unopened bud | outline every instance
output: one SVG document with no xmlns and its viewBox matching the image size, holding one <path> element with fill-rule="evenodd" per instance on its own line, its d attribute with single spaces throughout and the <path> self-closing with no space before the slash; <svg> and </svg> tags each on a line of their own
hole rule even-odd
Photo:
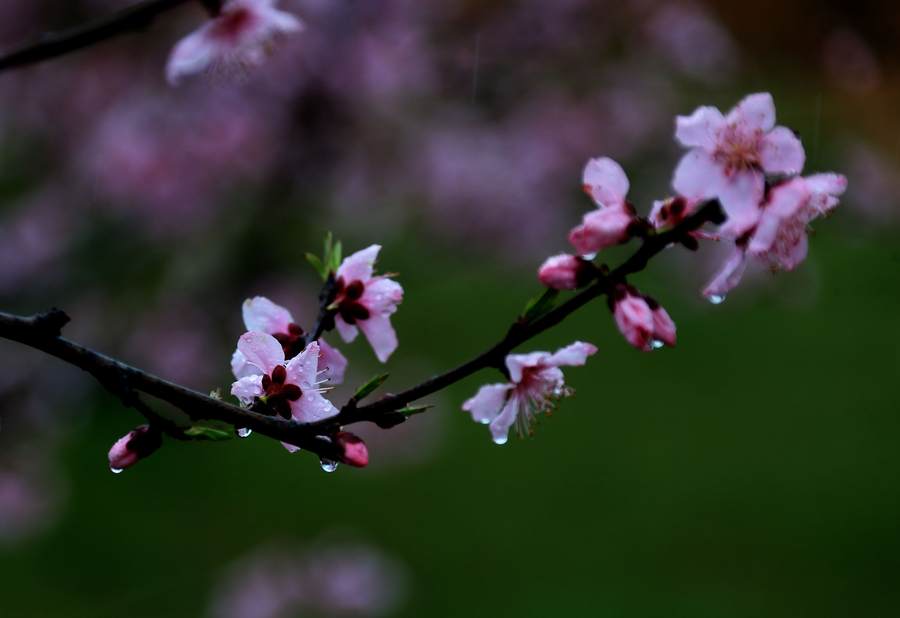
<svg viewBox="0 0 900 618">
<path fill-rule="evenodd" d="M 654 316 L 647 302 L 633 287 L 619 284 L 610 296 L 613 314 L 618 328 L 627 341 L 634 346 L 646 352 L 651 350 L 654 332 Z"/>
<path fill-rule="evenodd" d="M 162 445 L 162 437 L 160 431 L 148 425 L 142 425 L 137 427 L 115 443 L 108 453 L 110 468 L 115 471 L 120 471 L 131 466 L 156 451 Z"/>
<path fill-rule="evenodd" d="M 646 301 L 651 310 L 653 318 L 653 338 L 673 348 L 676 343 L 676 325 L 664 308 L 651 296 L 645 296 Z"/>
<path fill-rule="evenodd" d="M 570 254 L 562 254 L 548 258 L 540 268 L 538 274 L 541 283 L 549 288 L 557 290 L 567 290 L 582 287 L 592 280 L 596 267 L 591 262 Z"/>
<path fill-rule="evenodd" d="M 354 434 L 348 432 L 340 431 L 335 435 L 334 442 L 338 447 L 341 453 L 340 462 L 357 467 L 364 467 L 368 464 L 369 458 L 367 448 L 363 440 Z"/>
</svg>

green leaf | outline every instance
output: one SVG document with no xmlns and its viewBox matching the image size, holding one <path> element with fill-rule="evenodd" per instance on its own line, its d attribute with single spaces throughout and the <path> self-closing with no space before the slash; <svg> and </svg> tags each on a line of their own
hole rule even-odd
<svg viewBox="0 0 900 618">
<path fill-rule="evenodd" d="M 185 435 L 197 440 L 222 441 L 233 439 L 234 435 L 233 432 L 220 429 L 216 429 L 208 427 L 199 426 L 195 426 L 183 431 Z"/>
<path fill-rule="evenodd" d="M 387 380 L 390 374 L 382 374 L 372 378 L 358 388 L 352 399 L 354 401 L 359 401 L 373 392 Z"/>
<path fill-rule="evenodd" d="M 419 414 L 429 409 L 435 407 L 432 405 L 427 405 L 423 406 L 410 406 L 396 411 L 408 418 L 413 415 Z"/>
<path fill-rule="evenodd" d="M 552 309 L 559 294 L 559 290 L 547 289 L 542 296 L 536 299 L 531 299 L 526 306 L 524 311 L 523 316 L 527 322 L 531 322 L 539 318 L 544 315 Z"/>
<path fill-rule="evenodd" d="M 331 262 L 331 270 L 336 272 L 340 265 L 342 260 L 342 245 L 341 241 L 337 241 L 334 246 Z"/>
<path fill-rule="evenodd" d="M 318 257 L 311 253 L 308 252 L 303 254 L 306 259 L 310 262 L 324 280 L 326 280 L 328 273 L 328 269 L 324 266 L 322 262 Z"/>
</svg>

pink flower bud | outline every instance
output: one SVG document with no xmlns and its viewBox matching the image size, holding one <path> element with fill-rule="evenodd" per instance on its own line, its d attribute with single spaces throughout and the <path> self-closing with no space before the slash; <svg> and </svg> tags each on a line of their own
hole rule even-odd
<svg viewBox="0 0 900 618">
<path fill-rule="evenodd" d="M 632 237 L 632 226 L 638 222 L 632 207 L 625 201 L 622 205 L 607 207 L 590 212 L 584 216 L 583 223 L 572 230 L 569 235 L 568 240 L 581 255 L 587 255 L 594 254 L 605 248 L 626 242 Z"/>
<path fill-rule="evenodd" d="M 610 298 L 613 314 L 618 328 L 627 341 L 637 348 L 646 352 L 651 351 L 655 328 L 653 312 L 647 302 L 633 286 L 619 284 L 615 289 Z"/>
<path fill-rule="evenodd" d="M 362 439 L 352 433 L 341 431 L 335 435 L 335 443 L 341 450 L 340 462 L 357 467 L 363 467 L 367 466 L 369 459 L 367 448 Z"/>
<path fill-rule="evenodd" d="M 110 467 L 113 471 L 118 472 L 135 464 L 138 460 L 150 455 L 161 446 L 162 439 L 159 431 L 153 429 L 148 425 L 142 425 L 137 427 L 115 443 L 108 453 Z"/>
<path fill-rule="evenodd" d="M 561 290 L 574 289 L 586 285 L 590 280 L 595 269 L 592 263 L 570 254 L 562 254 L 548 258 L 539 270 L 538 275 L 542 284 L 552 289 Z"/>
<path fill-rule="evenodd" d="M 652 312 L 653 320 L 653 339 L 671 347 L 674 347 L 676 343 L 676 325 L 665 310 L 654 297 L 647 295 L 645 299 Z"/>
</svg>

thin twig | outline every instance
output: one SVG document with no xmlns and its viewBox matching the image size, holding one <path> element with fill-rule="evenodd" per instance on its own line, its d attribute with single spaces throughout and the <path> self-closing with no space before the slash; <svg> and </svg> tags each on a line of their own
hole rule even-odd
<svg viewBox="0 0 900 618">
<path fill-rule="evenodd" d="M 68 53 L 121 34 L 146 29 L 159 14 L 193 0 L 147 0 L 140 3 L 82 25 L 62 31 L 44 33 L 32 40 L 13 47 L 0 53 L 0 71 L 11 68 L 38 62 Z"/>
<path fill-rule="evenodd" d="M 625 282 L 627 276 L 644 269 L 649 259 L 707 222 L 722 223 L 723 217 L 718 202 L 710 201 L 670 231 L 646 237 L 641 246 L 631 257 L 608 275 L 598 274 L 597 280 L 582 291 L 536 320 L 526 323 L 522 318 L 513 324 L 503 339 L 485 352 L 448 372 L 432 377 L 402 392 L 361 407 L 352 400 L 334 417 L 311 423 L 284 420 L 233 405 L 162 379 L 71 342 L 60 336 L 61 329 L 70 319 L 61 311 L 55 309 L 29 318 L 0 313 L 0 337 L 19 342 L 61 359 L 90 373 L 114 394 L 122 397 L 125 404 L 134 407 L 152 422 L 160 417 L 137 398 L 135 391 L 140 391 L 169 403 L 182 410 L 193 420 L 215 420 L 251 430 L 313 452 L 326 459 L 335 460 L 340 458 L 335 445 L 318 437 L 333 434 L 337 427 L 365 421 L 387 427 L 406 420 L 400 410 L 416 400 L 442 389 L 484 368 L 500 368 L 506 355 L 519 345 L 550 328 L 591 300 L 611 291 L 616 284 Z M 320 337 L 324 312 L 333 289 L 333 282 L 326 285 L 322 293 L 323 311 L 312 334 Z"/>
</svg>

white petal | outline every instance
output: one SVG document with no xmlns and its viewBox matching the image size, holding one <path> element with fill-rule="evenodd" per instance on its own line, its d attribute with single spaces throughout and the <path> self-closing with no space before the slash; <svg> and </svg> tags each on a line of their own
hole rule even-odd
<svg viewBox="0 0 900 618">
<path fill-rule="evenodd" d="M 376 354 L 377 358 L 383 363 L 386 362 L 392 353 L 398 346 L 398 342 L 396 334 L 391 324 L 389 316 L 373 313 L 365 320 L 358 320 L 357 324 L 365 335 Z"/>
<path fill-rule="evenodd" d="M 583 185 L 590 191 L 590 195 L 598 206 L 602 207 L 619 205 L 624 201 L 629 189 L 629 182 L 623 169 L 617 162 L 607 157 L 603 157 L 589 160 L 583 172 Z"/>
<path fill-rule="evenodd" d="M 746 266 L 746 251 L 744 247 L 736 246 L 732 254 L 714 278 L 707 286 L 702 293 L 704 297 L 709 298 L 715 296 L 723 297 L 734 287 L 739 283 L 741 279 Z"/>
<path fill-rule="evenodd" d="M 778 126 L 760 140 L 758 153 L 761 167 L 767 172 L 774 174 L 796 175 L 802 171 L 805 161 L 805 153 L 801 142 L 791 130 L 784 127 Z"/>
<path fill-rule="evenodd" d="M 342 338 L 346 343 L 350 343 L 358 336 L 358 330 L 356 325 L 347 324 L 339 314 L 335 318 L 335 326 Z"/>
<path fill-rule="evenodd" d="M 532 368 L 545 363 L 547 359 L 551 356 L 548 352 L 539 351 L 526 354 L 508 354 L 505 361 L 512 383 L 518 383 L 522 381 L 523 373 L 524 368 Z"/>
<path fill-rule="evenodd" d="M 483 424 L 487 424 L 495 419 L 506 402 L 507 394 L 513 386 L 506 384 L 492 384 L 482 386 L 474 396 L 463 403 L 462 408 L 465 411 L 470 412 L 474 421 Z"/>
<path fill-rule="evenodd" d="M 233 383 L 231 391 L 231 394 L 239 399 L 243 405 L 248 405 L 252 404 L 255 398 L 262 395 L 263 389 L 261 384 L 263 376 L 261 374 L 248 377 L 244 377 Z"/>
<path fill-rule="evenodd" d="M 281 345 L 273 336 L 259 332 L 248 332 L 241 336 L 238 343 L 238 350 L 246 356 L 247 362 L 260 368 L 264 374 L 271 375 L 273 368 L 284 364 L 284 353 Z"/>
<path fill-rule="evenodd" d="M 312 342 L 299 354 L 286 363 L 286 375 L 285 384 L 293 384 L 299 386 L 303 391 L 314 388 L 318 373 L 319 347 L 317 342 Z"/>
<path fill-rule="evenodd" d="M 587 357 L 597 352 L 598 348 L 591 344 L 578 341 L 557 351 L 545 361 L 545 364 L 557 366 L 581 366 L 585 364 Z"/>
<path fill-rule="evenodd" d="M 294 321 L 289 311 L 264 297 L 258 296 L 252 299 L 248 299 L 243 303 L 242 312 L 245 326 L 248 331 L 255 331 L 273 335 L 277 333 L 287 333 L 289 324 Z"/>
<path fill-rule="evenodd" d="M 698 107 L 691 116 L 677 116 L 676 121 L 676 130 L 675 137 L 686 147 L 699 147 L 709 151 L 715 150 L 717 145 L 719 133 L 727 125 L 724 116 L 716 107 Z"/>
<path fill-rule="evenodd" d="M 347 285 L 358 279 L 364 283 L 369 281 L 372 276 L 374 265 L 381 247 L 380 245 L 372 245 L 345 258 L 335 274 L 338 278 L 343 277 Z"/>
<path fill-rule="evenodd" d="M 759 130 L 763 132 L 769 132 L 775 125 L 775 109 L 773 99 L 770 93 L 757 93 L 746 97 L 730 112 L 727 118 L 728 124 L 737 125 L 750 131 Z"/>
</svg>

